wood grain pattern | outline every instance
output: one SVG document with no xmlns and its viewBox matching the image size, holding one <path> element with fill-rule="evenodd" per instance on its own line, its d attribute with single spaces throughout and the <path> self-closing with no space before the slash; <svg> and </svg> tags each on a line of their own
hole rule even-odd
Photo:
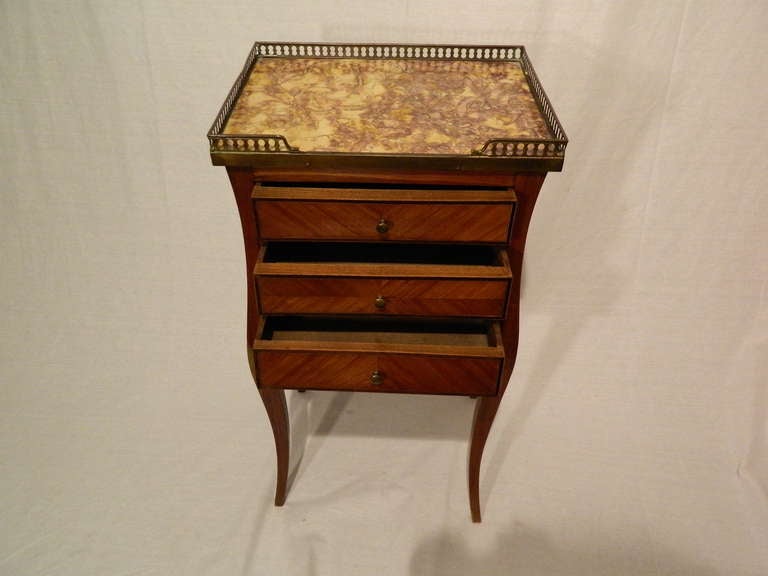
<svg viewBox="0 0 768 576">
<path fill-rule="evenodd" d="M 486 279 L 511 279 L 511 274 L 508 268 L 500 266 L 411 264 L 401 265 L 369 263 L 282 263 L 258 262 L 254 268 L 254 274 L 259 277 L 268 276 L 295 276 L 328 277 L 425 278 Z"/>
<path fill-rule="evenodd" d="M 483 452 L 504 391 L 515 364 L 519 335 L 520 276 L 527 232 L 535 203 L 545 175 L 537 174 L 483 175 L 486 186 L 505 182 L 515 189 L 516 211 L 508 241 L 505 236 L 504 268 L 509 269 L 510 285 L 507 295 L 506 317 L 500 329 L 499 348 L 483 348 L 440 346 L 429 347 L 432 353 L 427 355 L 425 350 L 397 344 L 320 342 L 256 342 L 254 356 L 276 354 L 279 360 L 274 366 L 304 366 L 304 361 L 296 361 L 297 355 L 313 355 L 309 365 L 328 375 L 326 381 L 308 386 L 300 374 L 287 377 L 287 370 L 279 387 L 271 388 L 260 381 L 260 387 L 282 393 L 283 388 L 366 390 L 388 392 L 415 392 L 471 395 L 478 397 L 470 444 L 468 468 L 468 488 L 472 521 L 481 522 L 479 479 Z M 287 464 L 288 446 L 281 439 L 287 432 L 287 422 L 281 423 L 279 398 L 265 403 L 274 429 L 278 456 L 278 481 L 276 500 L 285 492 L 285 483 L 281 479 L 284 460 Z M 475 369 L 480 376 L 493 361 L 501 375 L 491 392 L 487 379 L 469 381 L 453 380 L 453 375 L 463 374 L 464 378 Z M 326 181 L 330 178 L 365 183 L 386 175 L 371 174 L 357 175 L 333 171 L 325 174 L 317 174 L 307 180 Z M 339 282 L 345 276 L 338 270 L 323 268 L 324 263 L 293 263 L 302 274 L 313 271 L 327 277 L 330 282 Z M 457 353 L 469 353 L 479 350 L 499 356 L 483 358 L 485 368 L 458 365 L 454 373 L 446 362 L 458 360 L 481 360 L 476 357 L 456 357 Z M 448 175 L 390 174 L 392 181 L 416 182 L 420 184 L 445 183 Z M 364 276 L 366 270 L 379 272 L 380 276 L 360 279 L 377 281 L 389 277 L 386 265 L 377 264 L 354 271 Z M 280 274 L 289 272 L 291 268 L 267 268 L 263 277 L 275 280 L 289 278 Z M 374 369 L 390 376 L 377 385 L 370 382 L 370 374 Z M 419 206 L 421 202 L 411 202 L 402 197 L 401 206 Z M 370 238 L 386 241 L 390 238 L 371 233 Z M 354 289 L 367 290 L 373 285 L 358 284 Z M 275 357 L 265 356 L 261 361 L 271 365 Z M 358 204 L 364 206 L 389 203 L 372 201 Z M 351 226 L 352 234 L 347 239 L 357 239 L 353 221 Z M 315 192 L 304 192 L 306 199 L 314 199 Z M 277 201 L 301 203 L 305 200 L 289 200 L 281 198 Z M 273 290 L 286 295 L 286 286 Z M 304 264 L 321 267 L 311 271 Z M 340 306 L 353 306 L 358 305 L 345 301 Z M 250 244 L 250 255 L 254 254 L 254 244 Z M 468 175 L 458 175 L 457 183 Z M 448 241 L 464 241 L 454 236 Z M 316 202 L 326 206 L 335 202 Z M 254 205 L 258 209 L 263 202 L 258 201 Z M 249 313 L 249 320 L 259 316 Z M 256 230 L 255 222 L 250 228 Z"/>
<path fill-rule="evenodd" d="M 274 502 L 276 506 L 282 506 L 285 502 L 287 491 L 289 464 L 289 423 L 287 405 L 284 391 L 280 389 L 275 389 L 259 386 L 259 392 L 265 407 L 272 428 L 276 450 L 276 486 Z"/>
<path fill-rule="evenodd" d="M 253 189 L 252 198 L 259 200 L 309 200 L 371 202 L 404 202 L 435 203 L 439 204 L 460 202 L 481 203 L 508 203 L 517 201 L 514 190 L 509 188 L 487 189 L 456 189 L 447 187 L 438 189 L 363 187 L 345 188 L 335 187 L 330 183 L 323 186 L 289 186 L 277 184 L 266 185 L 257 183 Z"/>
<path fill-rule="evenodd" d="M 502 360 L 491 358 L 468 358 L 349 353 L 272 351 L 263 350 L 256 353 L 257 362 L 262 386 L 284 389 L 305 389 L 434 394 L 491 395 L 496 393 Z M 371 377 L 376 370 L 384 380 L 379 384 L 373 384 Z"/>
<path fill-rule="evenodd" d="M 351 169 L 338 162 L 332 167 L 305 166 L 291 169 L 265 166 L 251 167 L 255 181 L 266 182 L 298 182 L 315 183 L 334 182 L 346 184 L 352 183 L 363 184 L 370 183 L 427 186 L 453 186 L 484 187 L 491 186 L 513 188 L 517 174 L 509 171 L 497 171 L 443 170 L 439 171 L 423 169 L 401 170 L 396 171 L 371 168 L 363 169 Z"/>
<path fill-rule="evenodd" d="M 504 358 L 503 346 L 492 347 L 433 344 L 411 344 L 371 342 L 340 341 L 291 341 L 287 340 L 279 341 L 256 339 L 253 345 L 254 350 L 303 351 L 334 352 L 379 353 L 410 355 L 421 355 L 459 357 L 494 358 Z"/>
<path fill-rule="evenodd" d="M 471 520 L 476 523 L 481 522 L 480 494 L 479 490 L 480 468 L 484 448 L 502 397 L 501 392 L 493 396 L 477 398 L 473 420 L 468 465 L 468 479 Z M 500 382 L 500 387 L 507 386 L 505 382 Z"/>
<path fill-rule="evenodd" d="M 516 185 L 522 190 L 521 199 L 517 206 L 517 210 L 511 237 L 506 249 L 509 265 L 513 277 L 508 298 L 507 313 L 507 318 L 502 324 L 502 337 L 504 341 L 506 358 L 505 365 L 505 373 L 502 379 L 502 385 L 504 390 L 513 371 L 516 360 L 519 338 L 519 324 L 521 279 L 524 255 L 528 230 L 538 195 L 545 179 L 546 173 L 539 174 L 517 174 L 516 179 Z"/>
<path fill-rule="evenodd" d="M 383 374 L 383 387 L 388 391 L 399 392 L 486 396 L 496 394 L 502 363 L 499 359 L 455 358 L 445 359 L 425 356 L 413 358 L 399 355 L 388 355 L 379 358 L 378 370 Z"/>
<path fill-rule="evenodd" d="M 475 204 L 465 203 L 453 204 L 301 201 L 255 200 L 261 238 L 268 239 L 364 240 L 486 242 L 503 243 L 507 240 L 513 204 Z M 377 224 L 382 220 L 387 223 L 388 231 L 384 233 L 377 232 Z"/>
<path fill-rule="evenodd" d="M 256 357 L 262 387 L 338 390 L 355 390 L 363 387 L 376 367 L 377 358 L 375 354 L 367 354 L 336 352 L 294 352 L 282 350 L 257 350 Z"/>
<path fill-rule="evenodd" d="M 256 300 L 255 286 L 250 277 L 260 251 L 260 240 L 256 217 L 250 195 L 253 185 L 253 176 L 250 170 L 228 167 L 227 172 L 235 197 L 241 224 L 244 243 L 245 263 L 248 280 L 247 285 L 246 314 L 246 342 L 249 347 L 256 334 L 256 330 L 259 320 L 258 306 Z"/>
<path fill-rule="evenodd" d="M 509 281 L 505 280 L 463 280 L 383 278 L 379 279 L 312 277 L 282 277 L 256 276 L 262 313 L 269 314 L 368 314 L 446 316 L 471 316 L 491 318 L 503 318 Z"/>
</svg>

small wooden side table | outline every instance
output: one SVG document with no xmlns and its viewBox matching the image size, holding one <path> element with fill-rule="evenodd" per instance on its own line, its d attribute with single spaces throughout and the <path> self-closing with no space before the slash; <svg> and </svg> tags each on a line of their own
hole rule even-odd
<svg viewBox="0 0 768 576">
<path fill-rule="evenodd" d="M 520 275 L 529 221 L 546 172 L 562 170 L 567 139 L 523 47 L 266 43 L 257 41 L 208 134 L 212 163 L 226 166 L 241 218 L 247 264 L 247 350 L 253 375 L 273 429 L 277 455 L 276 506 L 285 503 L 289 460 L 289 424 L 284 389 L 463 395 L 477 397 L 469 454 L 469 496 L 472 521 L 480 522 L 479 477 L 483 448 L 514 366 L 519 338 Z"/>
</svg>

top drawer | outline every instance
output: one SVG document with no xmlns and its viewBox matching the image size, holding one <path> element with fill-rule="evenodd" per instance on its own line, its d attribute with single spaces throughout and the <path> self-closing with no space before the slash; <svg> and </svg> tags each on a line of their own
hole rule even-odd
<svg viewBox="0 0 768 576">
<path fill-rule="evenodd" d="M 508 239 L 516 198 L 512 189 L 392 188 L 270 185 L 255 185 L 253 194 L 260 236 L 269 240 L 289 239 L 417 241 L 505 243 Z"/>
</svg>

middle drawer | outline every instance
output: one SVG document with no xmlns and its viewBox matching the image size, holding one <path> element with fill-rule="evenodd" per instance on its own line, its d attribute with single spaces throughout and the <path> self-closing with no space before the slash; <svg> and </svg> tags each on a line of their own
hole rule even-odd
<svg viewBox="0 0 768 576">
<path fill-rule="evenodd" d="M 504 249 L 487 246 L 456 245 L 452 246 L 429 245 L 279 242 L 267 244 L 261 248 L 254 272 L 259 305 L 262 314 L 361 314 L 503 318 L 512 274 Z"/>
</svg>

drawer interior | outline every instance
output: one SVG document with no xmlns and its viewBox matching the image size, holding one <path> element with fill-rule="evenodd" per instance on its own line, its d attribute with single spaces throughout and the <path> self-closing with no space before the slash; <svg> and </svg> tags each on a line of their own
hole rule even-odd
<svg viewBox="0 0 768 576">
<path fill-rule="evenodd" d="M 386 318 L 376 319 L 359 319 L 324 317 L 269 317 L 264 324 L 261 340 L 281 341 L 324 342 L 340 342 L 450 346 L 488 348 L 494 348 L 498 346 L 496 334 L 489 323 L 471 320 L 448 322 L 404 322 Z"/>
<path fill-rule="evenodd" d="M 393 243 L 302 242 L 272 242 L 267 244 L 263 257 L 264 263 L 376 263 L 472 266 L 502 266 L 499 251 L 494 247 L 482 245 L 399 244 Z"/>
</svg>

